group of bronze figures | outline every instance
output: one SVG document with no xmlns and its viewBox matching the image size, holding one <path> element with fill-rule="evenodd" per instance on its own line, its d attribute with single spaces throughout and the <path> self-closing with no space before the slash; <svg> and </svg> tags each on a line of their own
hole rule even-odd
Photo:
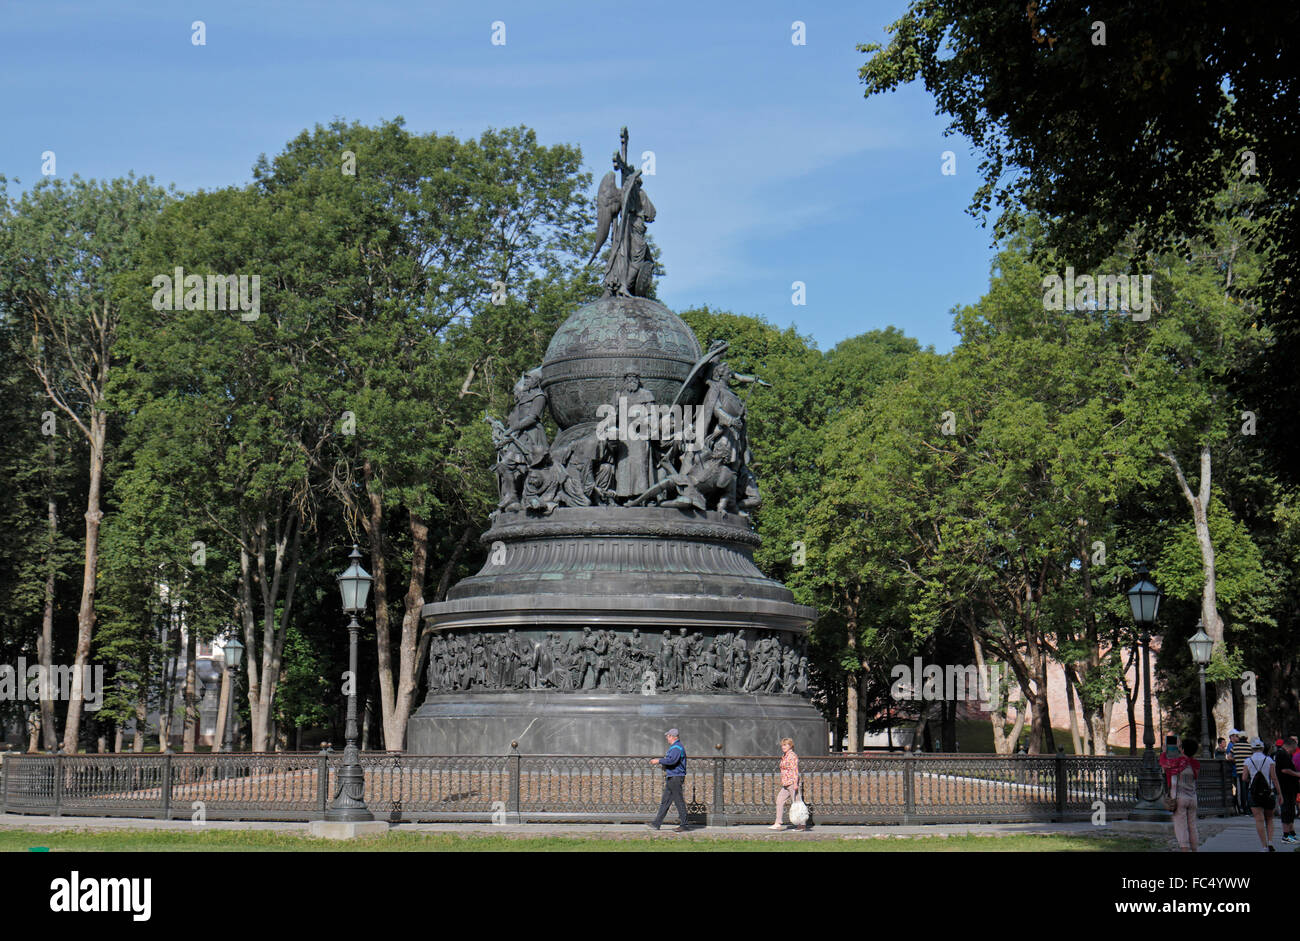
<svg viewBox="0 0 1300 941">
<path fill-rule="evenodd" d="M 746 631 L 726 632 L 710 637 L 681 628 L 676 635 L 665 629 L 661 637 L 643 636 L 639 629 L 624 632 L 586 627 L 580 632 L 549 632 L 540 643 L 511 629 L 505 633 L 450 632 L 436 634 L 431 642 L 428 679 L 431 692 L 543 689 L 564 691 L 595 690 L 652 694 L 660 692 L 806 695 L 809 672 L 804 638 L 784 640 L 770 634 L 755 640 L 746 639 Z"/>
<path fill-rule="evenodd" d="M 688 373 L 672 404 L 658 403 L 635 370 L 625 373 L 613 401 L 598 403 L 590 419 L 562 430 L 550 443 L 543 423 L 548 403 L 539 367 L 523 375 L 514 388 L 515 405 L 504 423 L 488 416 L 496 449 L 500 498 L 497 511 L 548 514 L 559 506 L 660 505 L 747 514 L 760 505 L 757 481 L 749 466 L 746 404 L 730 387 L 731 381 L 767 383 L 754 377 L 734 372 L 720 359 L 728 344 L 716 341 Z M 597 198 L 598 229 L 593 261 L 609 238 L 610 244 L 604 280 L 606 298 L 647 297 L 655 265 L 646 241 L 646 224 L 654 220 L 655 208 L 642 188 L 642 171 L 628 164 L 626 126 L 620 134 L 621 150 L 613 154 L 613 168 L 601 182 Z"/>
<path fill-rule="evenodd" d="M 618 401 L 603 404 L 591 421 L 563 430 L 549 444 L 544 423 L 547 402 L 538 368 L 523 375 L 514 388 L 515 405 L 504 423 L 489 417 L 497 453 L 496 469 L 500 494 L 498 511 L 529 511 L 546 515 L 559 506 L 655 505 L 748 514 L 761 504 L 757 481 L 749 465 L 746 405 L 729 383 L 763 381 L 734 371 L 720 357 L 727 345 L 718 341 L 692 371 L 675 401 L 666 407 L 657 404 L 637 373 L 626 374 Z M 707 376 L 700 406 L 682 405 L 680 400 L 696 378 Z"/>
</svg>

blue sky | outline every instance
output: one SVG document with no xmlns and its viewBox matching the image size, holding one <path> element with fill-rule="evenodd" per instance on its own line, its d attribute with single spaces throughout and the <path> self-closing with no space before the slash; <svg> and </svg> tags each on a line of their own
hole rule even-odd
<svg viewBox="0 0 1300 941">
<path fill-rule="evenodd" d="M 465 3 L 328 2 L 324 3 L 65 3 L 56 1 L 0 5 L 0 101 L 4 101 L 0 172 L 27 187 L 39 178 L 43 151 L 55 151 L 58 176 L 113 177 L 132 171 L 189 191 L 246 182 L 259 153 L 275 154 L 302 129 L 337 117 L 369 123 L 402 114 L 411 130 L 476 136 L 485 128 L 528 124 L 545 143 L 577 143 L 597 181 L 607 168 L 621 125 L 629 125 L 632 156 L 653 149 L 657 172 L 645 182 L 659 214 L 651 229 L 668 273 L 659 286 L 660 298 L 675 310 L 705 304 L 794 326 L 825 350 L 846 337 L 891 324 L 944 352 L 952 347 L 951 308 L 977 300 L 988 284 L 990 232 L 964 211 L 978 180 L 975 158 L 962 138 L 946 138 L 930 97 L 918 83 L 885 98 L 863 99 L 856 43 L 885 39 L 884 27 L 904 12 L 907 0 L 621 4 L 569 3 L 562 0 Z M 957 174 L 940 174 L 944 150 L 956 152 Z M 791 304 L 791 283 L 805 282 L 807 305 Z M 191 23 L 204 21 L 207 45 L 191 44 Z M 806 46 L 790 43 L 795 20 L 806 23 Z M 505 45 L 491 44 L 494 20 L 505 23 Z"/>
</svg>

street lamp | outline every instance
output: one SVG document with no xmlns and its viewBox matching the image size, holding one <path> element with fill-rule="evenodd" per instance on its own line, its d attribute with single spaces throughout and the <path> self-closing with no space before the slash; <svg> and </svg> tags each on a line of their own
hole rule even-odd
<svg viewBox="0 0 1300 941">
<path fill-rule="evenodd" d="M 356 700 L 357 651 L 360 626 L 356 616 L 365 609 L 372 578 L 360 565 L 361 555 L 355 543 L 350 558 L 352 563 L 338 578 L 344 611 L 350 615 L 349 632 L 349 687 L 346 728 L 346 741 L 343 766 L 338 773 L 338 788 L 325 816 L 327 822 L 366 822 L 375 819 L 364 802 L 364 771 L 360 762 Z"/>
<path fill-rule="evenodd" d="M 1214 745 L 1209 740 L 1209 733 L 1206 692 L 1206 668 L 1212 659 L 1213 639 L 1204 631 L 1203 620 L 1198 620 L 1197 631 L 1188 641 L 1193 660 L 1199 667 L 1199 675 L 1201 710 L 1201 740 L 1204 747 L 1208 747 L 1208 754 L 1214 755 Z"/>
<path fill-rule="evenodd" d="M 1143 656 L 1144 728 L 1143 740 L 1144 748 L 1138 775 L 1138 800 L 1129 818 L 1163 820 L 1170 816 L 1161 803 L 1162 788 L 1161 774 L 1154 750 L 1154 735 L 1152 711 L 1150 653 L 1150 632 L 1156 620 L 1162 595 L 1159 588 L 1149 579 L 1149 570 L 1144 562 L 1139 562 L 1136 573 L 1140 581 L 1127 591 L 1133 617 L 1139 629 Z"/>
<path fill-rule="evenodd" d="M 245 648 L 232 633 L 223 646 L 223 654 L 227 671 L 227 702 L 226 733 L 222 748 L 222 753 L 231 753 L 233 749 L 234 730 L 235 726 L 234 715 L 236 708 L 236 682 L 237 672 L 242 660 L 242 656 Z"/>
</svg>

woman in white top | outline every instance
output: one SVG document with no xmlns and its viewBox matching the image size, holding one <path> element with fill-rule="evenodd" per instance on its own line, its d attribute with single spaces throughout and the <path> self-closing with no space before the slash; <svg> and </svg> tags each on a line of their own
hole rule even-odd
<svg viewBox="0 0 1300 941">
<path fill-rule="evenodd" d="M 1274 794 L 1281 792 L 1277 776 L 1275 762 L 1264 753 L 1263 741 L 1255 737 L 1251 743 L 1253 753 L 1246 759 L 1243 769 L 1242 776 L 1256 824 L 1256 828 L 1264 851 L 1272 852 L 1276 849 L 1271 843 L 1271 834 L 1275 803 Z M 1267 797 L 1261 796 L 1253 785 L 1257 773 L 1269 784 L 1272 791 Z"/>
</svg>

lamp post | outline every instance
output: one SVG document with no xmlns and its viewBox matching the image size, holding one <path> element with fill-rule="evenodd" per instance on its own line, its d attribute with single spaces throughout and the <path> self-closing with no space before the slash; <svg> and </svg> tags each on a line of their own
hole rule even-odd
<svg viewBox="0 0 1300 941">
<path fill-rule="evenodd" d="M 375 820 L 364 801 L 364 771 L 360 763 L 356 698 L 357 651 L 360 626 L 356 616 L 365 608 L 372 578 L 360 565 L 361 555 L 355 543 L 350 558 L 352 563 L 338 578 L 344 611 L 350 615 L 349 632 L 349 686 L 344 763 L 338 774 L 338 788 L 325 815 L 326 822 L 365 822 Z"/>
<path fill-rule="evenodd" d="M 1162 595 L 1159 588 L 1149 579 L 1149 571 L 1144 561 L 1137 566 L 1138 583 L 1127 591 L 1133 617 L 1140 631 L 1140 642 L 1142 646 L 1144 705 L 1144 748 L 1138 775 L 1138 799 L 1129 819 L 1166 820 L 1169 816 L 1160 799 L 1162 791 L 1161 773 L 1154 750 L 1154 736 L 1151 689 L 1150 647 L 1151 629 L 1155 623 Z"/>
<path fill-rule="evenodd" d="M 223 647 L 223 655 L 227 671 L 227 702 L 226 733 L 222 748 L 222 753 L 233 753 L 234 727 L 234 715 L 236 707 L 236 696 L 235 687 L 238 668 L 241 664 L 244 647 L 232 633 Z"/>
<path fill-rule="evenodd" d="M 1193 661 L 1199 666 L 1199 676 L 1201 711 L 1201 739 L 1203 748 L 1208 748 L 1207 754 L 1214 755 L 1214 743 L 1210 741 L 1209 736 L 1206 689 L 1206 668 L 1212 657 L 1213 641 L 1204 630 L 1203 620 L 1198 620 L 1197 631 L 1189 640 Z"/>
</svg>

